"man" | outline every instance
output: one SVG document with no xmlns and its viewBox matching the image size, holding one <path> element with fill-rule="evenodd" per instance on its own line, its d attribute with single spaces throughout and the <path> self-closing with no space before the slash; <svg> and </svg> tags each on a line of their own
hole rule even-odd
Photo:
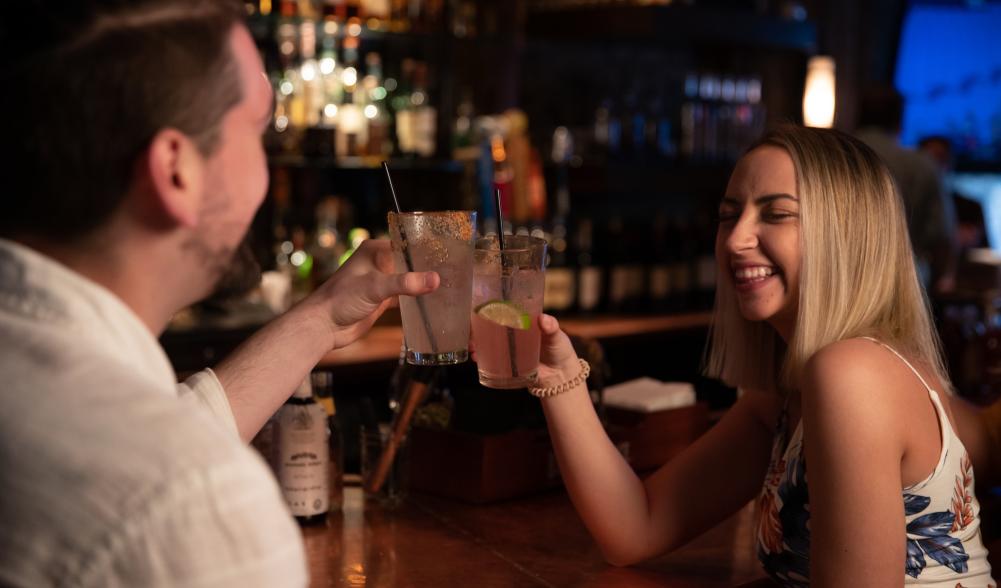
<svg viewBox="0 0 1001 588">
<path fill-rule="evenodd" d="M 983 209 L 980 203 L 957 192 L 947 183 L 947 194 L 952 198 L 956 215 L 956 238 L 957 246 L 961 256 L 969 249 L 988 247 Z M 921 138 L 918 143 L 918 150 L 927 156 L 936 166 L 942 176 L 946 177 L 954 171 L 955 163 L 951 141 L 945 136 L 933 135 Z"/>
<path fill-rule="evenodd" d="M 933 293 L 953 290 L 958 252 L 955 234 L 955 213 L 953 204 L 944 190 L 942 179 L 933 164 L 923 155 L 900 146 L 899 139 L 903 117 L 904 99 L 893 86 L 874 86 L 864 90 L 860 104 L 857 136 L 875 151 L 889 168 L 904 201 L 910 236 L 920 274 L 926 287 Z"/>
<path fill-rule="evenodd" d="M 301 537 L 266 466 L 245 444 L 326 352 L 357 340 L 398 294 L 419 295 L 437 287 L 437 274 L 391 274 L 387 243 L 367 242 L 339 272 L 308 298 L 262 330 L 213 371 L 205 370 L 180 386 L 156 338 L 176 311 L 208 294 L 223 275 L 267 189 L 267 168 L 260 138 L 272 115 L 272 94 L 253 42 L 241 21 L 240 4 L 221 0 L 30 0 L 19 4 L 17 17 L 0 24 L 0 71 L 12 89 L 1 98 L 13 153 L 4 159 L 3 211 L 0 215 L 0 343 L 0 586 L 303 586 L 307 580 Z"/>
</svg>

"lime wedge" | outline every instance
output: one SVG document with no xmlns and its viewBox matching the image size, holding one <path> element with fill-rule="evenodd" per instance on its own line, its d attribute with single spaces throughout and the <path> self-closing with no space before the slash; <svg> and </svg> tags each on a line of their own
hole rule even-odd
<svg viewBox="0 0 1001 588">
<path fill-rule="evenodd" d="M 494 300 L 482 304 L 474 310 L 479 316 L 505 327 L 522 330 L 526 330 L 530 329 L 532 319 L 530 315 L 517 305 L 511 301 Z"/>
</svg>

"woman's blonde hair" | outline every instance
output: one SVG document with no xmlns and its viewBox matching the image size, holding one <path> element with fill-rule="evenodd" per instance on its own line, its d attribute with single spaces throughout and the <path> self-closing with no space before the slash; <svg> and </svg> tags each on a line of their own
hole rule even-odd
<svg viewBox="0 0 1001 588">
<path fill-rule="evenodd" d="M 786 151 L 794 164 L 800 208 L 800 235 L 801 261 L 797 320 L 791 339 L 785 343 L 768 322 L 752 322 L 741 316 L 730 279 L 719 279 L 706 362 L 706 375 L 717 377 L 732 386 L 781 391 L 796 389 L 807 360 L 823 347 L 837 341 L 864 336 L 875 337 L 930 368 L 947 389 L 950 385 L 943 366 L 939 340 L 931 321 L 927 300 L 917 276 L 902 202 L 887 168 L 873 151 L 859 140 L 838 131 L 786 125 L 773 129 L 751 148 L 774 146 Z"/>
</svg>

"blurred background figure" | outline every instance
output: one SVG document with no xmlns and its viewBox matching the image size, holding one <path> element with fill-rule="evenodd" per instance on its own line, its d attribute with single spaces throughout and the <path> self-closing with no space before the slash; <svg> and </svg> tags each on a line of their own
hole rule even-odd
<svg viewBox="0 0 1001 588">
<path fill-rule="evenodd" d="M 958 249 L 956 234 L 956 211 L 950 194 L 946 191 L 941 172 L 928 157 L 900 145 L 899 138 L 904 109 L 904 98 L 892 85 L 871 86 L 863 91 L 860 100 L 857 137 L 873 148 L 890 169 L 904 202 L 910 236 L 922 281 L 930 292 L 948 292 L 954 288 Z"/>
<path fill-rule="evenodd" d="M 946 136 L 932 135 L 921 138 L 918 144 L 919 151 L 930 159 L 937 167 L 944 181 L 946 200 L 951 199 L 954 206 L 956 222 L 956 244 L 961 258 L 968 249 L 988 247 L 983 210 L 982 205 L 977 201 L 960 194 L 952 184 L 951 178 L 955 165 L 955 159 L 951 142 Z"/>
</svg>

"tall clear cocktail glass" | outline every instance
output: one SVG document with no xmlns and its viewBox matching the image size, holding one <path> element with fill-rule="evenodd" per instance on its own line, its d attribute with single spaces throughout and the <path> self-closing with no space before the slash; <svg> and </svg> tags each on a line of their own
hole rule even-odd
<svg viewBox="0 0 1001 588">
<path fill-rule="evenodd" d="M 440 277 L 440 285 L 436 291 L 419 297 L 399 296 L 407 362 L 416 365 L 452 365 L 468 360 L 472 278 L 473 240 L 475 229 L 476 213 L 472 211 L 445 211 L 441 212 L 389 212 L 388 220 L 396 271 L 436 271 Z"/>
<path fill-rule="evenodd" d="M 496 236 L 478 239 L 474 253 L 473 298 L 472 328 L 480 383 L 490 388 L 509 389 L 523 388 L 535 382 L 539 362 L 541 333 L 537 322 L 543 308 L 544 274 L 546 254 L 546 240 L 525 236 L 505 235 L 503 251 Z"/>
</svg>

